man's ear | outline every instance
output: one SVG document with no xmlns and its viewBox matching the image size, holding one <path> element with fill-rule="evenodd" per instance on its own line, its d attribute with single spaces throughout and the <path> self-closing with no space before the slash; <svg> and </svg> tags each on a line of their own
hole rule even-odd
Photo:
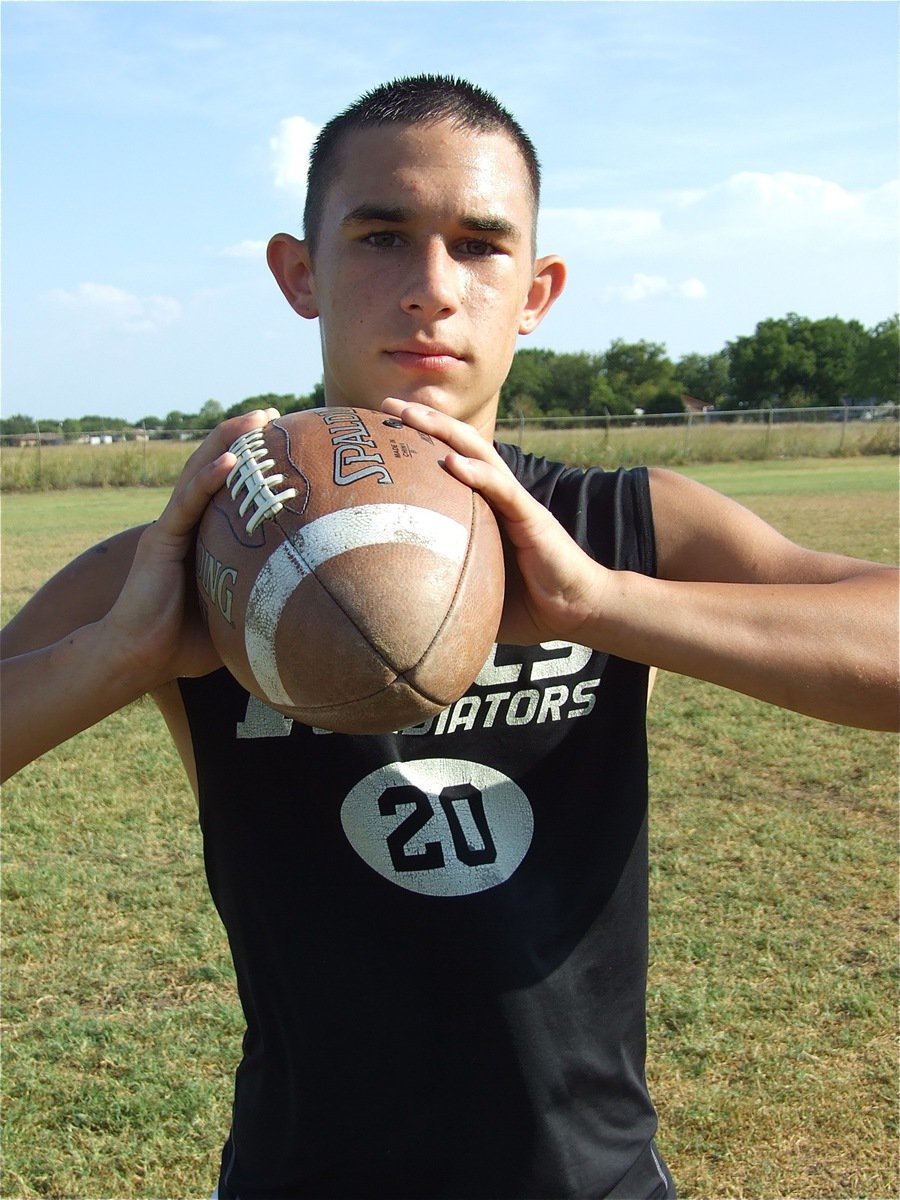
<svg viewBox="0 0 900 1200">
<path fill-rule="evenodd" d="M 285 233 L 279 233 L 272 237 L 267 248 L 267 262 L 281 290 L 291 306 L 299 315 L 311 320 L 319 315 L 316 303 L 311 261 L 307 243 Z"/>
<path fill-rule="evenodd" d="M 527 334 L 533 332 L 543 319 L 549 309 L 561 293 L 565 285 L 567 272 L 564 262 L 558 256 L 550 255 L 536 259 L 533 278 L 520 319 L 519 334 Z"/>
</svg>

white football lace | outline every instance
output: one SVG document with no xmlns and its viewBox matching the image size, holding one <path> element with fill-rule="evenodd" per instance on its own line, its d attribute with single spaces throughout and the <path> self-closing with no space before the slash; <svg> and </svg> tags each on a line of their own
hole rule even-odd
<svg viewBox="0 0 900 1200">
<path fill-rule="evenodd" d="M 239 507 L 239 514 L 242 518 L 251 506 L 256 506 L 246 525 L 248 535 L 252 534 L 263 521 L 273 517 L 283 508 L 284 502 L 297 496 L 297 489 L 286 488 L 276 493 L 271 488 L 284 482 L 285 477 L 281 474 L 269 474 L 275 465 L 274 459 L 266 457 L 268 453 L 262 429 L 257 429 L 236 439 L 229 449 L 239 458 L 226 480 L 226 486 L 231 488 L 231 497 L 236 500 L 241 490 L 245 488 L 247 493 Z"/>
</svg>

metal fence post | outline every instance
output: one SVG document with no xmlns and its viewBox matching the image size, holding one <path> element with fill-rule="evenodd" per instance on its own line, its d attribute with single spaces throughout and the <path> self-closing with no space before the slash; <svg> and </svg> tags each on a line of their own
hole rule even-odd
<svg viewBox="0 0 900 1200">
<path fill-rule="evenodd" d="M 688 411 L 685 415 L 686 419 L 684 443 L 683 446 L 683 454 L 685 458 L 689 457 L 691 443 L 693 418 L 694 414 L 693 411 Z"/>
</svg>

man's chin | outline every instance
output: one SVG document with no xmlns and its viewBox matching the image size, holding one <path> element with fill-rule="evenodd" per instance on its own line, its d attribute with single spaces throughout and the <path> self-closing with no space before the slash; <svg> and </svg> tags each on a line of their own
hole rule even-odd
<svg viewBox="0 0 900 1200">
<path fill-rule="evenodd" d="M 470 397 L 460 396 L 436 384 L 423 384 L 394 387 L 379 384 L 381 392 L 368 392 L 363 396 L 342 396 L 336 399 L 329 398 L 325 401 L 329 407 L 349 406 L 379 412 L 382 401 L 389 397 L 405 402 L 422 404 L 439 412 L 471 425 L 488 436 L 492 436 L 498 399 L 479 403 Z"/>
<path fill-rule="evenodd" d="M 470 397 L 464 397 L 435 384 L 426 384 L 417 386 L 408 386 L 390 393 L 392 397 L 405 402 L 421 404 L 462 421 L 469 421 L 475 412 L 486 406 L 474 402 Z"/>
<path fill-rule="evenodd" d="M 465 410 L 465 405 L 457 398 L 449 397 L 438 388 L 411 388 L 387 388 L 379 392 L 369 392 L 364 395 L 326 397 L 326 407 L 353 407 L 366 410 L 380 411 L 382 400 L 389 398 L 397 399 L 404 402 L 421 404 L 452 416 L 456 416 Z"/>
<path fill-rule="evenodd" d="M 489 441 L 494 437 L 499 396 L 489 401 L 480 402 L 470 397 L 460 397 L 435 388 L 423 388 L 396 398 L 423 404 L 443 414 L 469 425 Z"/>
</svg>

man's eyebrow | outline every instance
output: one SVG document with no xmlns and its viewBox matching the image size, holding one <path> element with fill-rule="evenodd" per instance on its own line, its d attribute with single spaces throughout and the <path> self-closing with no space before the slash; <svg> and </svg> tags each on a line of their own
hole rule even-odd
<svg viewBox="0 0 900 1200">
<path fill-rule="evenodd" d="M 518 226 L 504 217 L 492 214 L 479 215 L 473 214 L 463 216 L 460 221 L 460 225 L 465 229 L 475 232 L 497 233 L 516 241 L 521 239 L 521 231 Z"/>
<path fill-rule="evenodd" d="M 390 207 L 374 203 L 364 203 L 357 206 L 344 215 L 341 221 L 342 226 L 379 222 L 395 224 L 403 224 L 410 220 L 412 215 L 411 210 L 403 207 Z"/>
<path fill-rule="evenodd" d="M 414 219 L 413 209 L 402 206 L 389 206 L 376 203 L 362 203 L 345 214 L 341 220 L 341 226 L 346 227 L 371 223 L 406 224 Z M 495 214 L 470 214 L 462 215 L 458 222 L 460 227 L 471 232 L 498 233 L 518 242 L 522 236 L 518 226 L 506 218 Z"/>
</svg>

